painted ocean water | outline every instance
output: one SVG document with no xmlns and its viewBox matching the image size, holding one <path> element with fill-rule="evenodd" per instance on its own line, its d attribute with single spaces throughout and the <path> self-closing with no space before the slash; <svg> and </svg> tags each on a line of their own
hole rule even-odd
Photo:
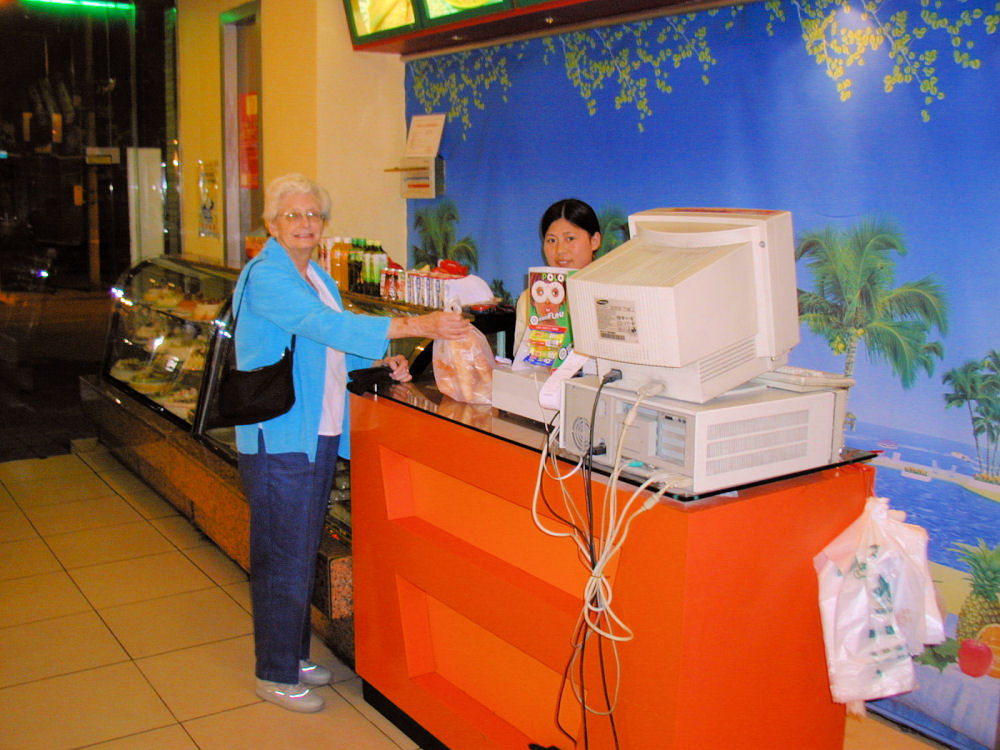
<svg viewBox="0 0 1000 750">
<path fill-rule="evenodd" d="M 855 429 L 845 433 L 845 441 L 850 447 L 864 450 L 883 451 L 887 457 L 899 452 L 901 460 L 925 466 L 937 465 L 940 469 L 951 470 L 970 476 L 974 475 L 977 470 L 975 446 L 948 439 L 862 422 L 857 422 Z"/>
<path fill-rule="evenodd" d="M 929 535 L 928 557 L 932 561 L 961 570 L 969 569 L 952 548 L 957 541 L 975 545 L 980 537 L 992 547 L 1000 541 L 1000 503 L 977 494 L 956 483 L 942 479 L 922 481 L 907 477 L 899 470 L 883 466 L 877 466 L 876 492 L 881 496 L 889 498 L 891 507 L 906 512 L 908 521 L 926 528 Z M 849 447 L 867 450 L 879 450 L 889 457 L 897 453 L 906 464 L 938 468 L 969 476 L 975 474 L 975 466 L 959 456 L 975 457 L 975 449 L 958 442 L 881 426 L 859 423 L 856 429 L 846 434 L 845 441 Z"/>
</svg>

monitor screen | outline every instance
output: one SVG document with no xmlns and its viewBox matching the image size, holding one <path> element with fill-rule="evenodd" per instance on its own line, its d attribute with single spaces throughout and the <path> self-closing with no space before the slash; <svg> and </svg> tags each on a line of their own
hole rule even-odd
<svg viewBox="0 0 1000 750">
<path fill-rule="evenodd" d="M 713 208 L 665 208 L 640 212 L 629 217 L 630 240 L 569 277 L 568 294 L 576 351 L 597 359 L 599 374 L 613 368 L 623 371 L 623 387 L 637 387 L 650 382 L 663 383 L 663 396 L 702 403 L 787 362 L 787 354 L 799 341 L 799 332 L 793 232 L 790 212 Z"/>
</svg>

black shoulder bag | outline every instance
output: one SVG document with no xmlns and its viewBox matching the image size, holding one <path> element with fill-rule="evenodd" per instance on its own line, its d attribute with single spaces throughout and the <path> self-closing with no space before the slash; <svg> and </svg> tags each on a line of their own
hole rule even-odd
<svg viewBox="0 0 1000 750">
<path fill-rule="evenodd" d="M 295 396 L 292 371 L 296 336 L 292 334 L 290 348 L 286 347 L 282 356 L 278 362 L 250 370 L 237 369 L 235 350 L 235 340 L 238 316 L 246 290 L 245 282 L 239 302 L 234 308 L 231 333 L 225 333 L 217 338 L 217 346 L 224 347 L 217 360 L 219 362 L 216 411 L 207 417 L 207 427 L 212 428 L 256 423 L 269 420 L 287 412 L 295 402 Z"/>
</svg>

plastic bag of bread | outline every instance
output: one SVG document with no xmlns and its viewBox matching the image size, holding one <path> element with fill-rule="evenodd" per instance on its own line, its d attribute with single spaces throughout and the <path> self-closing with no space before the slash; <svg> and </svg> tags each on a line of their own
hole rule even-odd
<svg viewBox="0 0 1000 750">
<path fill-rule="evenodd" d="M 458 340 L 435 340 L 433 346 L 433 368 L 437 387 L 444 394 L 457 401 L 474 404 L 490 404 L 492 400 L 492 378 L 494 362 L 493 352 L 486 338 L 482 332 L 473 327 L 467 336 Z"/>
</svg>

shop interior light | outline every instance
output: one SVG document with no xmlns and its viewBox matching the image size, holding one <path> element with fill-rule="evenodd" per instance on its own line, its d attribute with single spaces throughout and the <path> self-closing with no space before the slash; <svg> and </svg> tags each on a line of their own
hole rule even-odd
<svg viewBox="0 0 1000 750">
<path fill-rule="evenodd" d="M 70 6 L 84 8 L 105 9 L 129 11 L 134 11 L 134 3 L 114 2 L 110 0 L 22 0 L 23 2 L 32 4 L 47 5 Z"/>
</svg>

